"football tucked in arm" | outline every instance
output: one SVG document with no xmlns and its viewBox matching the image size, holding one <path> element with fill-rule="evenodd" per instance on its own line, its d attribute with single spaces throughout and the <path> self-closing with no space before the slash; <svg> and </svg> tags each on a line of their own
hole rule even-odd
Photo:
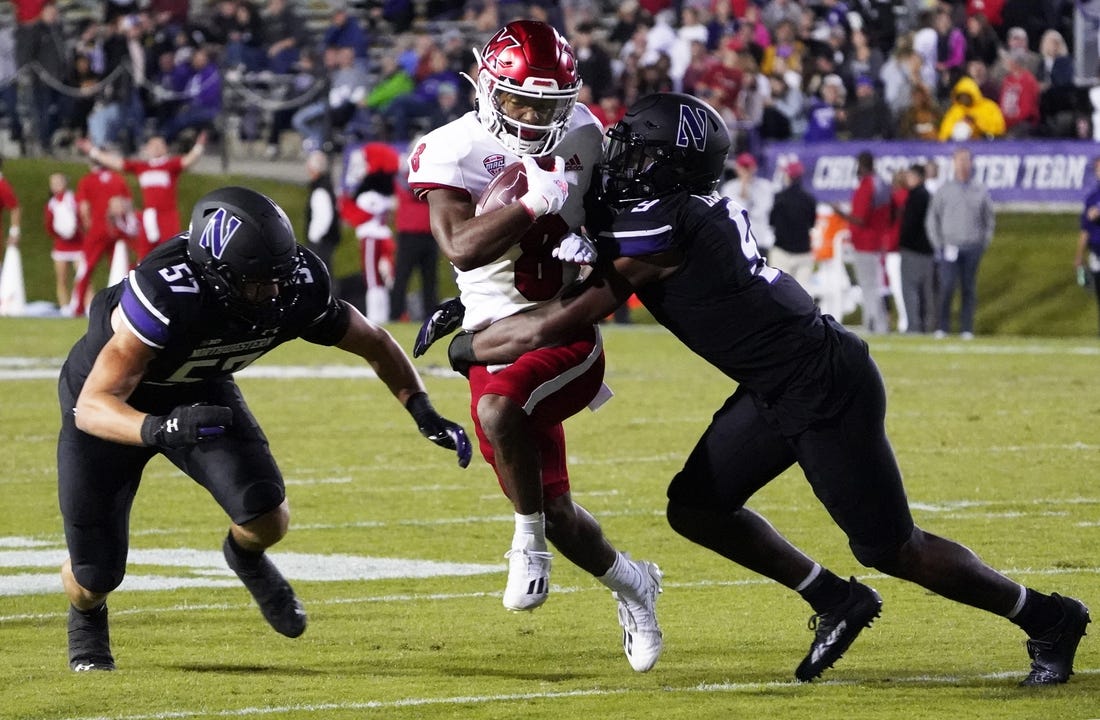
<svg viewBox="0 0 1100 720">
<path fill-rule="evenodd" d="M 480 215 L 515 203 L 528 191 L 526 172 L 522 162 L 515 162 L 505 167 L 490 183 L 485 189 L 478 201 L 476 206 L 475 215 Z"/>
</svg>

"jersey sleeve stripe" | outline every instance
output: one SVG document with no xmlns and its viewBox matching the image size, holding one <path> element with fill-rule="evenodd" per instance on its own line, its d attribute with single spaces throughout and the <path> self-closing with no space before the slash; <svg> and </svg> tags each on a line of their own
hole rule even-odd
<svg viewBox="0 0 1100 720">
<path fill-rule="evenodd" d="M 123 318 L 134 333 L 147 344 L 158 349 L 163 348 L 169 336 L 169 319 L 157 310 L 140 289 L 135 272 L 131 271 L 125 282 L 120 302 Z"/>
<path fill-rule="evenodd" d="M 163 349 L 163 345 L 154 342 L 143 334 L 140 329 L 134 326 L 134 325 L 124 311 L 122 317 L 124 323 L 136 337 L 145 344 L 156 349 Z"/>
<path fill-rule="evenodd" d="M 618 243 L 620 255 L 631 257 L 661 252 L 670 249 L 673 236 L 671 225 L 667 224 L 657 227 L 635 230 L 619 230 L 600 233 L 602 237 L 609 237 Z"/>
</svg>

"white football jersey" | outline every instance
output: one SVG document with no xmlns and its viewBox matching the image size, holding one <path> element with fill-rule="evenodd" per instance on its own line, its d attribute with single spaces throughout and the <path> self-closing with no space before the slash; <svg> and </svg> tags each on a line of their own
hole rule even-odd
<svg viewBox="0 0 1100 720">
<path fill-rule="evenodd" d="M 457 272 L 457 283 L 466 309 L 463 329 L 480 330 L 497 320 L 551 300 L 576 279 L 579 269 L 576 265 L 563 263 L 550 255 L 562 236 L 544 236 L 540 241 L 530 233 L 523 242 L 514 245 L 498 259 L 476 269 Z M 507 150 L 479 122 L 475 112 L 471 112 L 423 136 L 408 158 L 410 188 L 420 197 L 433 188 L 448 188 L 468 193 L 475 204 L 493 178 L 507 166 L 522 159 Z M 585 105 L 578 104 L 572 116 L 568 130 L 552 154 L 563 157 L 569 192 L 566 202 L 558 214 L 571 231 L 576 231 L 584 221 L 583 198 L 590 184 L 592 172 L 602 153 L 602 126 Z M 517 275 L 517 260 L 521 268 Z"/>
</svg>

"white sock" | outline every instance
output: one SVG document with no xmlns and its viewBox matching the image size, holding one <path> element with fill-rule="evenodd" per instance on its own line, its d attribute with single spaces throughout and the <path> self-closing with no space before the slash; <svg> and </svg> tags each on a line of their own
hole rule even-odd
<svg viewBox="0 0 1100 720">
<path fill-rule="evenodd" d="M 636 594 L 640 591 L 642 584 L 642 575 L 635 564 L 621 552 L 617 552 L 614 563 L 605 574 L 596 578 L 611 590 L 618 592 L 631 592 Z"/>
<path fill-rule="evenodd" d="M 515 529 L 512 541 L 512 548 L 545 551 L 547 547 L 545 532 L 545 518 L 543 512 L 527 514 L 514 513 Z"/>
</svg>

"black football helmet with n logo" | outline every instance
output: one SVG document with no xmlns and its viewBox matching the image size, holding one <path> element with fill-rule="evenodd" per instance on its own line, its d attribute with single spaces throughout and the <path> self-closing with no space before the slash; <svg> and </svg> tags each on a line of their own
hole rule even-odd
<svg viewBox="0 0 1100 720">
<path fill-rule="evenodd" d="M 268 197 L 251 189 L 231 186 L 215 190 L 200 198 L 192 212 L 187 249 L 188 256 L 198 267 L 205 283 L 219 301 L 239 320 L 254 327 L 269 328 L 276 326 L 285 313 L 297 303 L 296 275 L 303 260 L 291 224 L 284 211 Z"/>
<path fill-rule="evenodd" d="M 728 128 L 719 114 L 708 104 L 690 95 L 666 92 L 648 95 L 636 101 L 623 118 L 608 130 L 603 162 L 597 167 L 603 180 L 598 198 L 614 207 L 685 191 L 695 194 L 712 193 L 721 178 L 731 143 Z"/>
</svg>

